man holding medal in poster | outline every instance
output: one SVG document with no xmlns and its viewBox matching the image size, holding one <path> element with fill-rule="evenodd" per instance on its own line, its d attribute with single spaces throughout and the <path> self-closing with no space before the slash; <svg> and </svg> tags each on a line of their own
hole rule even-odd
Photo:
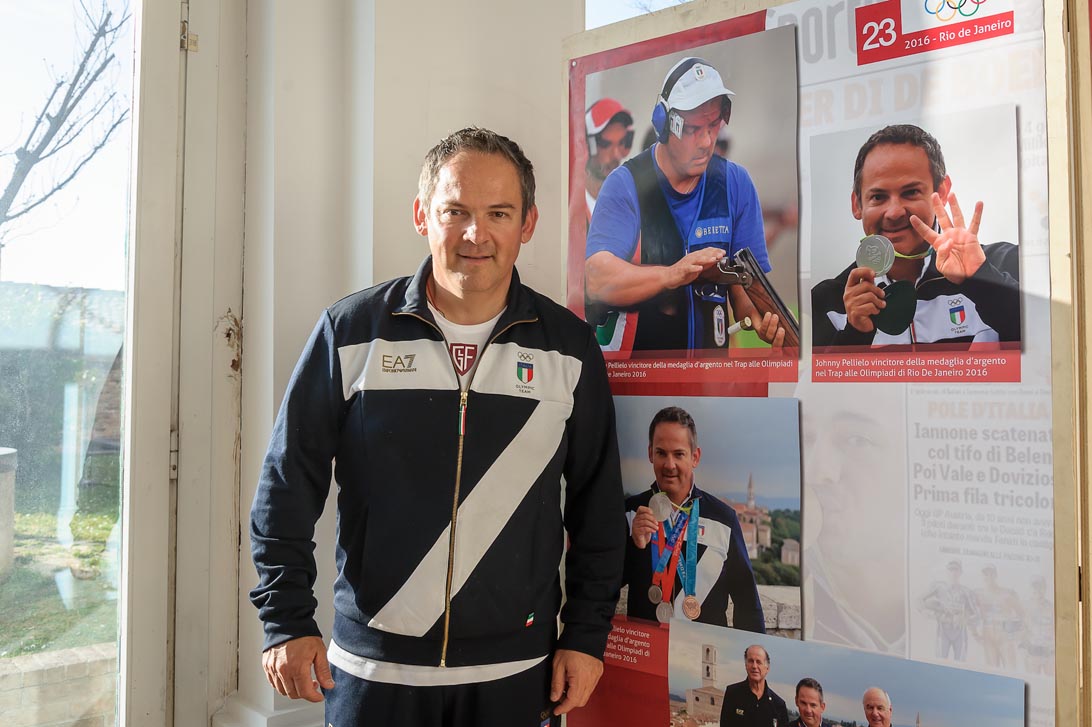
<svg viewBox="0 0 1092 727">
<path fill-rule="evenodd" d="M 724 348 L 727 344 L 727 308 L 730 304 L 735 321 L 753 320 L 760 338 L 781 347 L 786 335 L 775 313 L 760 317 L 745 290 L 739 285 L 727 286 L 699 280 L 701 274 L 714 268 L 720 260 L 747 248 L 763 272 L 770 271 L 759 199 L 752 180 L 743 167 L 714 154 L 719 131 L 730 120 L 732 92 L 725 87 L 717 70 L 700 58 L 689 57 L 678 61 L 667 74 L 651 119 L 659 142 L 611 172 L 601 188 L 588 231 L 585 262 L 587 316 L 604 350 L 687 350 Z"/>
<path fill-rule="evenodd" d="M 629 586 L 627 616 L 668 623 L 677 613 L 700 623 L 727 626 L 728 597 L 734 605 L 732 627 L 764 634 L 765 628 L 762 607 L 736 512 L 717 498 L 699 490 L 693 477 L 701 456 L 695 422 L 688 412 L 676 406 L 661 409 L 650 422 L 648 455 L 656 480 L 650 489 L 625 500 L 632 539 L 627 543 L 624 580 Z"/>
<path fill-rule="evenodd" d="M 868 346 L 923 343 L 1011 342 L 1020 340 L 1019 247 L 1006 241 L 983 245 L 977 238 L 984 205 L 978 201 L 970 220 L 966 221 L 952 188 L 940 146 L 933 136 L 914 125 L 892 125 L 875 132 L 861 148 L 856 159 L 851 204 L 854 217 L 861 221 L 866 236 L 859 245 L 856 261 L 835 278 L 826 280 L 812 288 L 814 348 L 845 345 Z"/>
</svg>

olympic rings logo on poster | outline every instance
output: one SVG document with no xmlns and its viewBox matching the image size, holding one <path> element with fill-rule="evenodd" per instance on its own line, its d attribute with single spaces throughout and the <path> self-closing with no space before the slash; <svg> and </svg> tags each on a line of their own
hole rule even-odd
<svg viewBox="0 0 1092 727">
<path fill-rule="evenodd" d="M 978 12 L 978 8 L 988 0 L 924 0 L 924 8 L 926 12 L 937 17 L 940 22 L 948 22 L 952 20 L 958 15 L 967 18 L 974 16 Z M 968 5 L 972 6 L 970 12 L 964 12 L 964 8 Z M 936 3 L 936 9 L 930 6 Z"/>
</svg>

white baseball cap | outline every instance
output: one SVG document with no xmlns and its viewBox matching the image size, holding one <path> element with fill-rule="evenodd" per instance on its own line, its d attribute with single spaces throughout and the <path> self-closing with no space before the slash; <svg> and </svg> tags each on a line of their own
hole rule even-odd
<svg viewBox="0 0 1092 727">
<path fill-rule="evenodd" d="M 701 58 L 688 57 L 682 59 L 672 67 L 665 78 L 664 87 L 666 94 L 663 98 L 669 108 L 681 111 L 690 111 L 719 96 L 733 96 L 733 92 L 725 87 L 718 71 Z M 671 83 L 673 77 L 677 77 L 675 81 Z"/>
</svg>

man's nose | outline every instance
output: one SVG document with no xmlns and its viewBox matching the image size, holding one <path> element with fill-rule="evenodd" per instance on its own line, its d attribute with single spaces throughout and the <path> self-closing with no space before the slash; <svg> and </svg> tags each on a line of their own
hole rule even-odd
<svg viewBox="0 0 1092 727">
<path fill-rule="evenodd" d="M 884 218 L 891 221 L 897 221 L 905 219 L 906 215 L 906 210 L 904 205 L 899 201 L 895 199 L 888 200 L 888 203 L 884 210 Z"/>
<path fill-rule="evenodd" d="M 828 437 L 818 436 L 810 445 L 806 446 L 804 462 L 807 481 L 816 484 L 830 484 L 838 481 L 840 477 L 840 470 L 843 455 Z"/>
<path fill-rule="evenodd" d="M 481 223 L 479 219 L 475 217 L 470 220 L 465 229 L 464 234 L 464 238 L 476 245 L 488 241 L 488 233 L 487 226 Z"/>
</svg>

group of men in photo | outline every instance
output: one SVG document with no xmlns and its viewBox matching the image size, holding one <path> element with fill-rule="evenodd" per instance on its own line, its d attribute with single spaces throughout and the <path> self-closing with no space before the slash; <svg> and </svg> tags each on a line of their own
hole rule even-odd
<svg viewBox="0 0 1092 727">
<path fill-rule="evenodd" d="M 767 679 L 770 669 L 770 658 L 766 649 L 759 645 L 750 645 L 744 652 L 746 679 L 726 686 L 721 708 L 720 727 L 830 727 L 822 717 L 827 708 L 822 685 L 812 677 L 801 678 L 796 685 L 794 698 L 796 719 L 791 721 L 786 701 L 769 686 Z M 878 687 L 868 687 L 862 695 L 863 716 L 868 727 L 891 727 L 892 703 L 887 692 Z"/>
</svg>

